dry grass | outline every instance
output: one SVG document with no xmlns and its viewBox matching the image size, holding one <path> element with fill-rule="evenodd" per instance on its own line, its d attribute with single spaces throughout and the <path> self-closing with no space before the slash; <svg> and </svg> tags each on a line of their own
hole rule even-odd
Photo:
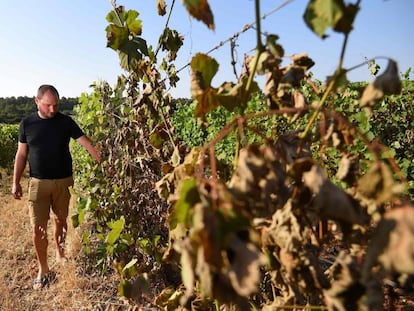
<svg viewBox="0 0 414 311">
<path fill-rule="evenodd" d="M 57 276 L 56 281 L 48 287 L 38 291 L 32 290 L 32 282 L 37 273 L 37 267 L 33 245 L 31 238 L 31 230 L 25 197 L 20 201 L 14 199 L 10 193 L 10 183 L 11 177 L 2 172 L 0 182 L 0 307 L 0 311 L 61 310 L 132 310 L 137 309 L 127 305 L 118 298 L 117 291 L 118 279 L 114 276 L 88 275 L 76 264 L 81 251 L 80 234 L 73 228 L 69 227 L 67 237 L 66 250 L 69 260 L 63 267 L 54 261 L 54 243 L 51 231 L 51 223 L 49 223 L 49 263 L 52 271 L 56 272 Z"/>
</svg>

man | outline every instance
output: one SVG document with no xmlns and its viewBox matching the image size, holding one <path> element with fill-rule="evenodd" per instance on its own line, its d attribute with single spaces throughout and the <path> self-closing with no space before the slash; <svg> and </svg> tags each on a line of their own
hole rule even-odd
<svg viewBox="0 0 414 311">
<path fill-rule="evenodd" d="M 15 159 L 12 192 L 15 199 L 21 199 L 22 195 L 21 178 L 28 159 L 30 171 L 30 177 L 28 198 L 30 219 L 33 226 L 33 241 L 37 258 L 39 270 L 33 285 L 33 289 L 39 289 L 47 285 L 52 274 L 49 270 L 47 255 L 48 240 L 47 235 L 47 229 L 50 211 L 52 211 L 54 226 L 54 235 L 56 247 L 56 261 L 61 262 L 66 261 L 64 250 L 67 227 L 67 220 L 70 197 L 69 188 L 73 185 L 72 168 L 72 160 L 69 148 L 70 138 L 76 139 L 99 164 L 100 156 L 90 140 L 70 117 L 58 112 L 59 106 L 59 93 L 53 85 L 43 85 L 39 87 L 35 101 L 38 111 L 23 119 L 20 124 L 18 148 Z"/>
</svg>

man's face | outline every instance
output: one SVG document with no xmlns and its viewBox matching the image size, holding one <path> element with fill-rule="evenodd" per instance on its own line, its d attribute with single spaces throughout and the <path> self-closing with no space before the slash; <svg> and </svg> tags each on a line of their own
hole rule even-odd
<svg viewBox="0 0 414 311">
<path fill-rule="evenodd" d="M 46 119 L 52 118 L 55 116 L 58 111 L 59 101 L 53 93 L 49 91 L 47 91 L 43 96 L 42 98 L 38 98 L 36 97 L 35 101 L 37 105 L 38 109 L 38 112 L 40 117 Z"/>
</svg>

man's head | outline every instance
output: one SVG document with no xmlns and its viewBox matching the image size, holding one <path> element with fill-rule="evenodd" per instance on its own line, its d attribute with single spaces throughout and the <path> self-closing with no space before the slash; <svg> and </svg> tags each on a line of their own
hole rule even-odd
<svg viewBox="0 0 414 311">
<path fill-rule="evenodd" d="M 41 85 L 38 90 L 37 95 L 35 99 L 36 104 L 38 108 L 38 113 L 41 118 L 46 119 L 53 118 L 58 111 L 59 105 L 59 94 L 57 90 L 54 86 L 50 85 Z"/>
</svg>

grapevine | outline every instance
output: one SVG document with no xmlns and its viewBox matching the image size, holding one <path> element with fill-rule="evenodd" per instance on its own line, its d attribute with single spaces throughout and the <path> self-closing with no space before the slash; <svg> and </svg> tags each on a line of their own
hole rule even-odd
<svg viewBox="0 0 414 311">
<path fill-rule="evenodd" d="M 94 93 L 82 98 L 78 114 L 81 122 L 96 137 L 105 159 L 101 167 L 90 165 L 94 177 L 78 181 L 83 185 L 75 221 L 78 226 L 90 224 L 83 237 L 88 255 L 97 259 L 103 269 L 114 267 L 121 277 L 120 294 L 132 302 L 147 303 L 162 309 L 213 309 L 221 305 L 242 310 L 289 308 L 310 305 L 331 310 L 379 310 L 383 303 L 382 280 L 396 276 L 413 275 L 414 211 L 407 190 L 407 164 L 403 171 L 387 146 L 365 129 L 367 121 L 379 108 L 382 102 L 401 92 L 403 87 L 395 60 L 388 58 L 388 67 L 354 95 L 352 114 L 339 105 L 337 95 L 347 90 L 346 74 L 358 66 L 343 69 L 343 59 L 360 2 L 349 4 L 336 0 L 329 0 L 332 18 L 327 18 L 325 7 L 317 1 L 309 1 L 304 17 L 307 24 L 318 36 L 323 37 L 328 27 L 345 36 L 337 69 L 325 85 L 312 81 L 310 70 L 315 63 L 305 52 L 286 56 L 276 34 L 261 34 L 260 0 L 256 0 L 256 54 L 246 56 L 242 71 L 236 82 L 224 82 L 217 88 L 211 85 L 218 68 L 218 61 L 206 54 L 198 53 L 191 59 L 191 89 L 195 116 L 204 131 L 196 140 L 202 143 L 189 146 L 178 134 L 176 112 L 181 107 L 166 93 L 167 83 L 173 88 L 178 78 L 174 63 L 184 39 L 166 24 L 155 51 L 143 38 L 139 12 L 115 5 L 107 17 L 108 46 L 118 53 L 122 67 L 129 73 L 120 77 L 114 90 L 105 82 L 97 84 Z M 190 14 L 214 30 L 213 15 L 207 1 L 182 1 Z M 222 108 L 230 117 L 212 136 L 208 134 L 211 116 Z M 231 160 L 221 156 L 220 144 L 227 139 L 231 148 Z M 334 242 L 338 247 L 336 257 L 328 256 L 326 248 Z M 255 79 L 259 75 L 266 76 L 266 86 L 262 91 Z M 159 12 L 165 14 L 166 2 L 157 1 Z M 160 50 L 166 53 L 157 68 L 157 57 Z M 290 64 L 282 66 L 282 59 L 290 59 Z M 371 64 L 376 59 L 369 59 L 361 65 Z"/>
</svg>

